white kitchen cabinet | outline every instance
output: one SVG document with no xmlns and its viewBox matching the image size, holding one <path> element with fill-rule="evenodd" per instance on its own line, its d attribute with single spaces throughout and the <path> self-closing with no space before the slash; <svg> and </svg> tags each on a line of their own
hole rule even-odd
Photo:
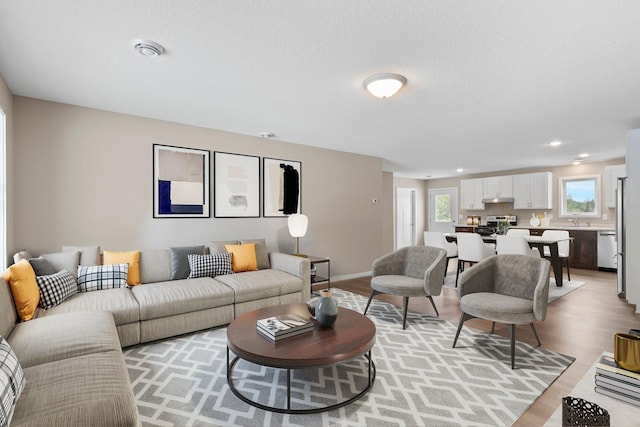
<svg viewBox="0 0 640 427">
<path fill-rule="evenodd" d="M 514 209 L 552 209 L 552 176 L 551 172 L 536 173 L 513 175 L 513 187 Z"/>
<path fill-rule="evenodd" d="M 487 199 L 506 198 L 513 197 L 513 176 L 509 175 L 504 176 L 499 176 L 483 178 L 483 198 Z"/>
<path fill-rule="evenodd" d="M 460 181 L 461 185 L 461 209 L 470 210 L 484 210 L 484 203 L 482 203 L 483 195 L 483 178 L 476 178 L 474 179 L 465 179 Z"/>
<path fill-rule="evenodd" d="M 605 166 L 605 201 L 606 207 L 611 208 L 616 208 L 616 197 L 617 179 L 620 177 L 627 177 L 626 169 L 626 165 L 622 164 L 622 165 Z"/>
</svg>

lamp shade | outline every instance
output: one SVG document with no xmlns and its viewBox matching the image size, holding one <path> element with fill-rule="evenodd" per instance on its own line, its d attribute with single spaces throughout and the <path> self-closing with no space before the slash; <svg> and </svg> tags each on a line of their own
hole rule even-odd
<svg viewBox="0 0 640 427">
<path fill-rule="evenodd" d="M 288 217 L 288 224 L 289 232 L 292 237 L 302 237 L 306 234 L 308 223 L 308 217 L 303 214 L 293 214 Z"/>
</svg>

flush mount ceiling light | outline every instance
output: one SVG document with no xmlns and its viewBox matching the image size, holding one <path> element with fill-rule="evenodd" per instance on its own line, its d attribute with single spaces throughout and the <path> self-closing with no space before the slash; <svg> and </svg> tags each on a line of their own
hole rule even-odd
<svg viewBox="0 0 640 427">
<path fill-rule="evenodd" d="M 260 137 L 265 138 L 274 138 L 276 135 L 274 133 L 270 132 L 261 132 L 259 135 Z"/>
<path fill-rule="evenodd" d="M 151 57 L 161 56 L 164 52 L 164 48 L 159 44 L 152 41 L 144 40 L 134 40 L 134 46 L 135 50 L 144 56 Z"/>
<path fill-rule="evenodd" d="M 407 83 L 407 79 L 403 76 L 391 73 L 376 74 L 368 78 L 363 82 L 363 86 L 373 95 L 379 98 L 387 98 L 393 95 Z"/>
<path fill-rule="evenodd" d="M 556 147 L 562 144 L 562 141 L 556 140 L 551 142 L 548 144 L 552 147 Z"/>
</svg>

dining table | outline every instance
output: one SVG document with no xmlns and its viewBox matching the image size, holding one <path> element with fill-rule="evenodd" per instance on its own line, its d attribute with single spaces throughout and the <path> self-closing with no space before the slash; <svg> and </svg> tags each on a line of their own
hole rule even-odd
<svg viewBox="0 0 640 427">
<path fill-rule="evenodd" d="M 556 239 L 552 239 L 547 237 L 532 235 L 527 236 L 523 236 L 531 248 L 535 248 L 539 251 L 541 256 L 543 256 L 545 247 L 549 247 L 550 260 L 553 270 L 556 286 L 561 288 L 563 285 L 563 270 L 562 261 L 559 255 L 558 246 L 558 242 L 574 239 L 572 237 Z M 481 236 L 485 243 L 491 243 L 495 244 L 497 240 L 497 234 L 492 234 Z M 448 242 L 457 242 L 457 238 L 455 233 L 445 235 Z"/>
</svg>

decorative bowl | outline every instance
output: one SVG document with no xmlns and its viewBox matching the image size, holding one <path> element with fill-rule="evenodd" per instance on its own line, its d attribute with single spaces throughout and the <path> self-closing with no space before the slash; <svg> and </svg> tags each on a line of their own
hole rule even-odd
<svg viewBox="0 0 640 427">
<path fill-rule="evenodd" d="M 617 364 L 624 369 L 635 372 L 640 372 L 640 337 L 634 335 L 621 333 L 616 333 L 614 337 L 614 358 Z"/>
</svg>

